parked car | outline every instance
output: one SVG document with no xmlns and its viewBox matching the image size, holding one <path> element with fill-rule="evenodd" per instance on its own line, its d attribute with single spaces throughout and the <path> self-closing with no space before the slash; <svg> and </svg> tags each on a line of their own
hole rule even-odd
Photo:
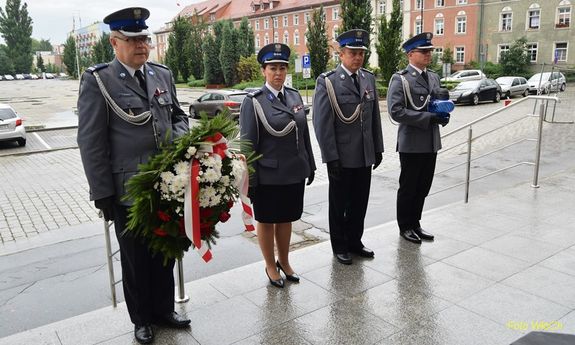
<svg viewBox="0 0 575 345">
<path fill-rule="evenodd" d="M 30 79 L 35 80 L 39 79 L 38 75 L 34 74 L 30 74 Z"/>
<path fill-rule="evenodd" d="M 45 73 L 44 76 L 45 79 L 53 79 L 55 78 L 54 74 L 50 73 Z"/>
<path fill-rule="evenodd" d="M 535 94 L 539 93 L 542 94 L 546 94 L 553 90 L 555 92 L 560 91 L 564 91 L 566 88 L 566 79 L 564 75 L 560 72 L 546 72 L 542 73 L 538 73 L 529 78 L 528 82 L 529 88 L 529 92 Z"/>
<path fill-rule="evenodd" d="M 8 74 L 6 74 L 5 76 L 4 74 L 4 79 L 7 80 L 14 80 L 14 77 L 12 75 Z"/>
<path fill-rule="evenodd" d="M 26 132 L 24 127 L 22 118 L 19 117 L 12 107 L 6 104 L 0 104 L 0 141 L 15 141 L 21 146 L 26 146 Z"/>
<path fill-rule="evenodd" d="M 459 82 L 473 80 L 480 80 L 486 78 L 485 74 L 479 70 L 461 70 L 455 72 L 449 76 L 447 77 L 442 78 L 441 81 L 455 82 Z"/>
<path fill-rule="evenodd" d="M 450 96 L 450 99 L 457 103 L 468 103 L 476 105 L 481 101 L 488 101 L 499 102 L 502 94 L 501 88 L 497 82 L 492 79 L 486 78 L 486 79 L 470 81 L 465 81 L 458 84 L 453 90 L 449 92 Z"/>
<path fill-rule="evenodd" d="M 16 74 L 15 77 L 16 80 L 24 80 L 25 78 L 23 74 Z"/>
<path fill-rule="evenodd" d="M 529 95 L 529 86 L 526 79 L 522 77 L 504 76 L 505 77 L 500 77 L 495 80 L 501 87 L 502 93 L 504 97 L 509 98 L 515 95 L 521 95 L 525 97 Z"/>
<path fill-rule="evenodd" d="M 233 118 L 239 118 L 240 107 L 244 99 L 248 93 L 244 91 L 236 90 L 211 90 L 199 98 L 190 105 L 189 110 L 190 117 L 195 118 L 199 118 L 201 112 L 206 112 L 209 117 L 214 117 L 226 109 L 229 109 L 230 113 Z"/>
<path fill-rule="evenodd" d="M 304 101 L 303 100 L 304 111 L 306 115 L 310 115 L 309 114 L 311 108 L 309 104 Z M 250 93 L 254 92 L 261 89 L 262 88 L 258 88 L 248 87 L 243 89 L 245 90 L 243 91 Z"/>
</svg>

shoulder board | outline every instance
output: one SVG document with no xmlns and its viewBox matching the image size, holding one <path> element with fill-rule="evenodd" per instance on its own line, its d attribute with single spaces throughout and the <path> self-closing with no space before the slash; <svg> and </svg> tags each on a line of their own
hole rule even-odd
<svg viewBox="0 0 575 345">
<path fill-rule="evenodd" d="M 334 71 L 336 70 L 330 70 L 332 71 L 325 72 L 321 74 L 320 75 L 320 76 L 325 77 L 326 77 L 336 72 Z"/>
<path fill-rule="evenodd" d="M 292 91 L 297 92 L 297 90 L 292 87 L 286 86 L 284 84 L 284 88 Z"/>
<path fill-rule="evenodd" d="M 403 75 L 408 73 L 408 70 L 407 69 L 403 69 L 403 70 L 397 72 L 398 74 Z"/>
<path fill-rule="evenodd" d="M 374 73 L 371 71 L 367 69 L 363 68 L 361 68 L 361 71 L 366 72 L 373 75 Z"/>
<path fill-rule="evenodd" d="M 262 90 L 260 89 L 251 93 L 248 93 L 247 96 L 248 97 L 252 98 L 253 97 L 257 96 L 262 93 Z"/>
<path fill-rule="evenodd" d="M 99 64 L 92 66 L 88 68 L 87 69 L 88 72 L 92 73 L 96 71 L 98 71 L 104 68 L 106 68 L 110 65 L 107 63 L 102 63 L 100 64 Z"/>
<path fill-rule="evenodd" d="M 169 70 L 169 67 L 165 65 L 149 61 L 147 63 L 151 65 L 163 68 Z"/>
</svg>

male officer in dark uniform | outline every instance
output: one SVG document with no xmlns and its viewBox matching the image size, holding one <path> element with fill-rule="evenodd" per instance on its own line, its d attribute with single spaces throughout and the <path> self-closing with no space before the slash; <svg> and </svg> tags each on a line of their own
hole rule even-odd
<svg viewBox="0 0 575 345">
<path fill-rule="evenodd" d="M 439 75 L 425 68 L 432 62 L 433 46 L 431 42 L 432 33 L 426 32 L 415 36 L 405 42 L 402 46 L 407 55 L 409 63 L 407 68 L 393 75 L 390 81 L 387 98 L 388 106 L 388 111 L 392 118 L 399 123 L 397 145 L 400 158 L 401 168 L 397 198 L 397 219 L 401 236 L 408 241 L 420 244 L 422 240 L 433 240 L 434 236 L 423 229 L 420 224 L 421 215 L 425 199 L 431 187 L 435 168 L 437 153 L 441 148 L 439 124 L 445 126 L 449 121 L 449 114 L 437 114 L 428 111 L 431 93 L 440 87 Z"/>
<path fill-rule="evenodd" d="M 190 321 L 174 312 L 174 281 L 173 274 L 174 260 L 169 260 L 167 266 L 163 266 L 163 257 L 159 254 L 152 256 L 147 243 L 128 234 L 122 234 L 125 228 L 130 201 L 123 200 L 127 180 L 137 173 L 138 164 L 146 162 L 150 156 L 157 152 L 160 144 L 167 137 L 172 139 L 186 133 L 189 129 L 186 115 L 180 107 L 171 71 L 165 66 L 147 62 L 150 50 L 149 35 L 145 21 L 150 16 L 146 8 L 127 8 L 111 14 L 104 19 L 104 23 L 109 24 L 111 29 L 110 42 L 114 49 L 116 57 L 112 62 L 91 67 L 82 75 L 78 101 L 78 143 L 85 171 L 90 188 L 90 198 L 102 212 L 106 221 L 114 220 L 116 233 L 120 247 L 124 295 L 131 320 L 135 326 L 135 339 L 142 344 L 152 343 L 154 337 L 151 323 L 180 328 L 189 326 Z"/>
<path fill-rule="evenodd" d="M 374 257 L 374 252 L 364 246 L 361 240 L 364 229 L 364 222 L 369 196 L 372 165 L 374 170 L 381 162 L 383 150 L 383 138 L 378 99 L 374 75 L 362 67 L 369 42 L 369 34 L 363 30 L 349 30 L 336 38 L 340 46 L 340 57 L 341 63 L 335 70 L 322 74 L 317 78 L 313 106 L 313 122 L 317 139 L 321 150 L 323 162 L 327 164 L 329 179 L 329 224 L 332 249 L 337 260 L 343 264 L 352 264 L 351 252 L 363 257 Z"/>
</svg>

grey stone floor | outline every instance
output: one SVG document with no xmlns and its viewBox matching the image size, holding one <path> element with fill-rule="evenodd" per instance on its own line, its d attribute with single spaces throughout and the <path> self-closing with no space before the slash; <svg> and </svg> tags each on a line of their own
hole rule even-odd
<svg viewBox="0 0 575 345">
<path fill-rule="evenodd" d="M 186 290 L 192 300 L 176 308 L 191 318 L 193 326 L 187 331 L 156 328 L 156 344 L 415 344 L 436 345 L 508 344 L 533 330 L 575 334 L 575 237 L 573 233 L 575 221 L 575 169 L 569 169 L 540 181 L 542 186 L 536 189 L 524 184 L 473 198 L 469 204 L 457 203 L 424 214 L 423 225 L 436 234 L 436 241 L 419 246 L 399 240 L 395 223 L 388 223 L 369 229 L 364 236 L 365 244 L 377 252 L 373 260 L 356 258 L 352 266 L 341 265 L 334 261 L 327 241 L 291 253 L 292 265 L 302 277 L 300 284 L 288 284 L 284 290 L 269 286 L 261 262 L 211 276 L 186 284 Z M 109 307 L 0 339 L 0 345 L 17 344 L 135 344 L 125 304 L 115 309 Z"/>
</svg>

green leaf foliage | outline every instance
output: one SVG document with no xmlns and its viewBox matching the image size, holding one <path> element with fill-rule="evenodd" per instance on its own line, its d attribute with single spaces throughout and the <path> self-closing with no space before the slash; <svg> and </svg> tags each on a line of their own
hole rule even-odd
<svg viewBox="0 0 575 345">
<path fill-rule="evenodd" d="M 32 53 L 32 20 L 28 13 L 26 2 L 22 6 L 20 0 L 7 0 L 4 8 L 0 8 L 0 33 L 6 43 L 6 55 L 12 62 L 15 73 L 29 73 L 32 67 L 33 56 Z"/>
<path fill-rule="evenodd" d="M 513 43 L 508 51 L 501 53 L 500 62 L 501 67 L 503 75 L 518 76 L 529 76 L 530 74 L 529 68 L 530 64 L 530 58 L 527 52 L 526 46 L 527 42 L 526 37 L 522 37 L 513 42 Z"/>
<path fill-rule="evenodd" d="M 76 80 L 78 77 L 77 65 L 76 54 L 76 44 L 75 40 L 73 36 L 69 36 L 64 44 L 63 58 L 63 62 L 69 75 Z"/>
<path fill-rule="evenodd" d="M 399 0 L 393 0 L 393 9 L 389 22 L 387 19 L 385 14 L 380 17 L 378 41 L 376 44 L 376 49 L 378 56 L 378 62 L 384 85 L 388 84 L 393 74 L 399 70 L 400 63 L 403 55 L 405 55 L 401 49 L 402 37 L 401 38 L 402 26 L 402 15 Z"/>
<path fill-rule="evenodd" d="M 341 0 L 341 10 L 342 26 L 339 33 L 342 33 L 354 29 L 362 29 L 366 31 L 373 37 L 372 22 L 372 0 Z M 369 49 L 365 53 L 364 68 L 368 65 L 370 54 L 371 54 Z"/>
<path fill-rule="evenodd" d="M 113 48 L 109 41 L 110 36 L 108 33 L 104 33 L 100 39 L 96 43 L 93 47 L 91 54 L 91 58 L 94 64 L 97 64 L 112 61 L 114 58 L 114 53 Z"/>
<path fill-rule="evenodd" d="M 231 21 L 225 21 L 222 30 L 222 40 L 220 48 L 219 59 L 224 79 L 225 85 L 230 86 L 234 84 L 236 80 L 236 71 L 240 56 L 238 48 L 237 50 L 232 47 L 238 47 L 238 39 L 239 33 L 234 27 Z"/>
<path fill-rule="evenodd" d="M 326 71 L 328 62 L 330 57 L 329 45 L 326 30 L 326 20 L 323 5 L 318 9 L 314 10 L 312 18 L 308 23 L 308 31 L 306 32 L 307 42 L 307 48 L 310 53 L 311 67 L 311 73 L 314 80 L 322 73 Z"/>
</svg>

